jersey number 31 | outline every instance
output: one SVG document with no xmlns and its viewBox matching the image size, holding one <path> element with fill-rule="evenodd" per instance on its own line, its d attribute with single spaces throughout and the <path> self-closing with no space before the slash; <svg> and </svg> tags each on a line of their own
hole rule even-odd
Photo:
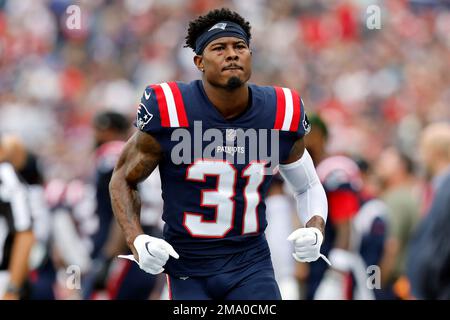
<svg viewBox="0 0 450 320">
<path fill-rule="evenodd" d="M 201 191 L 201 206 L 215 208 L 215 219 L 211 221 L 205 221 L 202 213 L 184 212 L 183 225 L 193 237 L 210 238 L 222 238 L 233 228 L 235 216 L 235 202 L 236 184 L 238 177 L 238 171 L 230 162 L 210 160 L 198 160 L 187 169 L 186 179 L 190 181 L 201 182 L 206 182 L 206 176 L 217 177 L 217 185 L 216 189 L 207 189 Z M 258 224 L 257 207 L 260 203 L 261 199 L 258 189 L 264 179 L 264 162 L 252 161 L 242 172 L 241 177 L 247 180 L 243 194 L 245 202 L 242 225 L 242 234 L 254 233 L 258 231 Z"/>
</svg>

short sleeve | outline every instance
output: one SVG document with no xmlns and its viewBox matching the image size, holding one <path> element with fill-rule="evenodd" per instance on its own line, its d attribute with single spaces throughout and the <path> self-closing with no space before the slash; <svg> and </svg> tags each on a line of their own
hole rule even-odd
<svg viewBox="0 0 450 320">
<path fill-rule="evenodd" d="M 310 132 L 310 124 L 307 117 L 303 101 L 298 93 L 293 89 L 278 87 L 274 87 L 274 96 L 276 104 L 276 110 L 274 124 L 273 128 L 282 131 L 289 132 L 294 135 L 296 139 L 300 138 Z"/>
</svg>

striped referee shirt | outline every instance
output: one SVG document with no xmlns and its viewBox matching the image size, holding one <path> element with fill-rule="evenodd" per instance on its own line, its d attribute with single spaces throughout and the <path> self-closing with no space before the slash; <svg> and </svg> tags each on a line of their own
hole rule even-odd
<svg viewBox="0 0 450 320">
<path fill-rule="evenodd" d="M 7 270 L 8 268 L 12 245 L 15 234 L 22 231 L 30 230 L 32 226 L 32 221 L 27 199 L 27 194 L 25 185 L 20 181 L 12 166 L 8 163 L 2 162 L 0 165 L 0 270 Z"/>
</svg>

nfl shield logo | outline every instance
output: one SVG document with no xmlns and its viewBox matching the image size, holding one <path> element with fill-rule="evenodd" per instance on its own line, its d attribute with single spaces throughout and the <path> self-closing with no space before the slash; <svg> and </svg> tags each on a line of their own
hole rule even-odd
<svg viewBox="0 0 450 320">
<path fill-rule="evenodd" d="M 233 142 L 236 140 L 236 130 L 234 129 L 226 129 L 226 141 Z"/>
</svg>

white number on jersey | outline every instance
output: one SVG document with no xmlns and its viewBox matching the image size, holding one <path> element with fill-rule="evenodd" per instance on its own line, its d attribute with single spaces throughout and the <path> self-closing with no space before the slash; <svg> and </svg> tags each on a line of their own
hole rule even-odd
<svg viewBox="0 0 450 320">
<path fill-rule="evenodd" d="M 187 169 L 187 180 L 201 182 L 206 182 L 206 176 L 217 176 L 217 188 L 214 190 L 201 190 L 201 206 L 214 207 L 216 211 L 214 220 L 210 221 L 205 221 L 203 215 L 199 213 L 185 212 L 183 224 L 190 234 L 195 237 L 210 238 L 222 238 L 233 228 L 235 216 L 235 203 L 234 199 L 237 179 L 237 170 L 229 163 L 224 161 L 210 160 L 198 160 Z M 258 224 L 257 207 L 261 200 L 258 190 L 264 178 L 264 163 L 256 162 L 251 162 L 242 173 L 242 177 L 247 178 L 247 183 L 244 189 L 245 207 L 243 221 L 242 234 L 253 233 L 258 231 Z"/>
</svg>

